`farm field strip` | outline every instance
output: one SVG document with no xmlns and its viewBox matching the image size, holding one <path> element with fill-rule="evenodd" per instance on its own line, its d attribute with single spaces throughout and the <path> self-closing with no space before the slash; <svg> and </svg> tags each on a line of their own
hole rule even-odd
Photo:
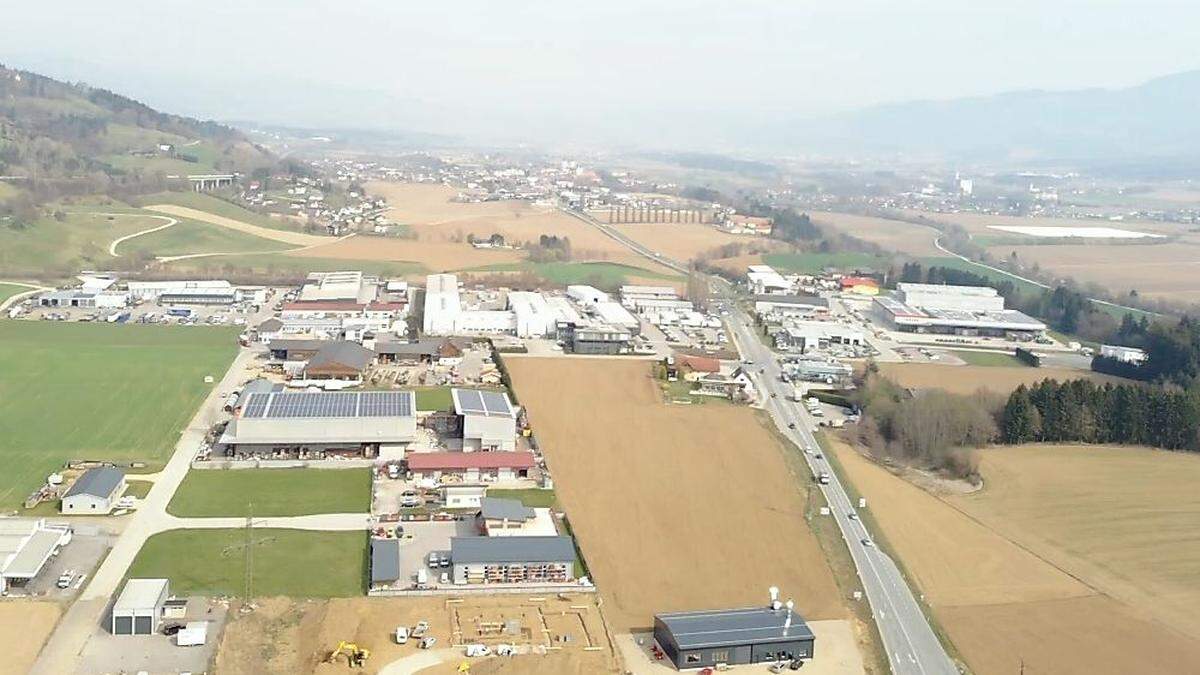
<svg viewBox="0 0 1200 675">
<path fill-rule="evenodd" d="M 330 237 L 322 237 L 289 231 L 272 229 L 192 208 L 170 204 L 155 204 L 144 207 L 148 210 L 172 216 L 196 220 L 224 227 L 264 239 L 277 241 L 303 247 L 321 245 L 335 240 Z"/>
<path fill-rule="evenodd" d="M 1070 564 L 1068 559 L 1095 555 L 1095 546 L 1115 548 L 1148 559 L 1163 552 L 1164 548 L 1139 553 L 1140 540 L 1127 519 L 1115 525 L 1102 514 L 1127 508 L 1108 499 L 1092 480 L 1094 472 L 1084 472 L 1060 503 L 1044 497 L 1056 494 L 1067 469 L 1020 463 L 1041 448 L 987 450 L 983 467 L 985 487 L 981 492 L 939 498 L 895 475 L 838 441 L 833 450 L 857 491 L 865 496 L 886 541 L 894 548 L 968 665 L 977 673 L 1013 673 L 1023 664 L 1032 672 L 1077 673 L 1175 673 L 1180 663 L 1196 663 L 1200 657 L 1200 640 L 1182 634 L 1176 618 L 1160 612 L 1155 594 L 1143 594 L 1138 602 L 1108 595 L 1105 581 L 1085 565 Z M 1158 568 L 1190 575 L 1171 560 L 1181 560 L 1177 553 Z M 1044 526 L 1048 513 L 1052 527 L 1043 540 L 1028 536 Z M 1142 574 L 1136 566 L 1124 569 L 1126 582 Z M 1113 466 L 1113 475 L 1128 481 L 1129 473 Z M 994 456 L 1006 464 L 1002 473 L 991 463 Z M 1190 607 L 1195 603 L 1186 596 L 1179 599 L 1179 606 Z M 1142 528 L 1156 530 L 1155 523 L 1142 521 Z M 1098 449 L 1076 448 L 1080 455 Z M 1134 534 L 1127 544 L 1122 537 L 1126 532 Z M 1199 508 L 1191 496 L 1187 508 Z M 1177 487 L 1186 491 L 1186 477 Z M 1169 537 L 1146 534 L 1160 541 Z M 1144 518 L 1146 509 L 1134 511 Z"/>
<path fill-rule="evenodd" d="M 732 406 L 689 407 L 664 405 L 645 362 L 505 357 L 518 398 L 528 408 L 532 423 L 555 477 L 557 498 L 568 514 L 589 566 L 600 587 L 608 616 L 619 633 L 648 626 L 655 612 L 756 604 L 765 587 L 779 585 L 808 620 L 847 618 L 827 561 L 805 519 L 804 477 L 793 475 L 780 452 L 784 451 L 749 409 Z"/>
</svg>

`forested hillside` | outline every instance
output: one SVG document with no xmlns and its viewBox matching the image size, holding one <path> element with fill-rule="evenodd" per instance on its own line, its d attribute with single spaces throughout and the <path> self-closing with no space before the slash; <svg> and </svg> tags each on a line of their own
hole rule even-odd
<svg viewBox="0 0 1200 675">
<path fill-rule="evenodd" d="M 249 142 L 240 132 L 224 125 L 163 113 L 122 95 L 81 84 L 64 83 L 31 72 L 0 67 L 0 216 L 10 228 L 37 218 L 36 206 L 65 196 L 101 194 L 123 197 L 186 186 L 179 176 L 220 172 L 247 172 L 272 164 L 271 154 Z"/>
</svg>

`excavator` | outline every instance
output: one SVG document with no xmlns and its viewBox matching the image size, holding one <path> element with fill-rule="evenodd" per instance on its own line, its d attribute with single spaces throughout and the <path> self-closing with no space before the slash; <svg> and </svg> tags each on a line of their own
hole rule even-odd
<svg viewBox="0 0 1200 675">
<path fill-rule="evenodd" d="M 339 643 L 336 649 L 332 651 L 326 661 L 332 663 L 336 661 L 339 656 L 346 655 L 349 666 L 356 667 L 363 667 L 370 656 L 370 651 L 364 648 L 360 648 L 357 644 L 342 640 Z"/>
</svg>

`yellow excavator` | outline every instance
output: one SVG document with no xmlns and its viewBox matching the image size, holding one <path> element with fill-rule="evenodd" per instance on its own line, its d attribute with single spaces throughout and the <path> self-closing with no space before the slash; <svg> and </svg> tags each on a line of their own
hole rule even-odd
<svg viewBox="0 0 1200 675">
<path fill-rule="evenodd" d="M 330 663 L 335 662 L 339 656 L 346 655 L 349 666 L 356 667 L 363 667 L 370 656 L 370 651 L 364 648 L 360 648 L 357 644 L 342 640 L 339 643 L 336 649 L 332 651 L 326 661 Z"/>
</svg>

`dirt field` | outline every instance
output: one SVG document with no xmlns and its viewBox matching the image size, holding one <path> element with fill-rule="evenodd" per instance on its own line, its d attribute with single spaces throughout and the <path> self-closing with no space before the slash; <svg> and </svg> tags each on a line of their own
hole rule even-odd
<svg viewBox="0 0 1200 675">
<path fill-rule="evenodd" d="M 499 232 L 508 242 L 518 244 L 536 240 L 543 234 L 570 237 L 573 259 L 579 261 L 609 261 L 641 267 L 666 275 L 672 272 L 633 253 L 595 228 L 556 209 L 515 201 L 475 203 L 461 203 L 450 201 L 458 192 L 452 187 L 438 184 L 415 184 L 375 182 L 367 185 L 368 192 L 384 197 L 389 202 L 389 217 L 409 227 L 416 236 L 415 240 L 395 242 L 377 250 L 350 250 L 331 253 L 329 248 L 312 250 L 308 255 L 326 257 L 351 253 L 373 259 L 401 259 L 421 263 L 434 270 L 454 270 L 510 262 L 525 258 L 519 251 L 478 251 L 465 242 L 467 235 L 474 234 L 482 238 Z"/>
<path fill-rule="evenodd" d="M 650 224 L 624 224 L 612 226 L 618 231 L 641 244 L 670 258 L 681 261 L 688 261 L 699 255 L 726 244 L 758 245 L 763 246 L 771 243 L 767 238 L 745 235 L 736 235 L 723 232 L 709 225 L 697 224 L 681 224 L 654 223 Z"/>
<path fill-rule="evenodd" d="M 1141 520 L 1139 527 L 1120 527 L 1121 513 L 1145 514 L 1130 502 L 1111 510 L 1105 485 L 1094 485 L 1083 471 L 1074 504 L 1038 501 L 1027 488 L 1003 488 L 1007 481 L 987 456 L 983 470 L 985 485 L 983 492 L 940 499 L 898 477 L 838 442 L 834 449 L 854 487 L 868 500 L 868 508 L 896 553 L 960 653 L 977 674 L 1017 673 L 1023 659 L 1026 673 L 1033 675 L 1056 673 L 1177 673 L 1181 664 L 1200 663 L 1200 642 L 1177 631 L 1177 623 L 1148 613 L 1156 604 L 1152 596 L 1134 606 L 1107 595 L 1085 567 L 1065 568 L 1028 543 L 1033 539 L 1009 539 L 992 521 L 978 516 L 1016 502 L 1025 511 L 1029 531 L 1039 529 L 1042 516 L 1054 523 L 1073 519 L 1075 529 L 1056 541 L 1047 532 L 1045 540 L 1064 550 L 1089 551 L 1080 541 L 1104 542 L 1132 557 L 1153 555 L 1137 551 L 1139 537 L 1158 538 L 1141 530 L 1154 530 L 1159 524 Z M 1075 467 L 1032 465 L 1018 471 L 1051 495 Z M 1173 569 L 1182 583 L 1196 571 L 1195 557 L 1185 561 L 1176 556 L 1158 569 Z M 1006 448 L 995 453 L 1014 453 L 1012 461 L 1018 461 L 1026 451 Z M 1195 477 L 1187 476 L 1177 484 L 1183 490 Z M 1125 532 L 1133 533 L 1129 545 L 1120 540 Z M 1195 521 L 1195 511 L 1180 516 Z M 959 504 L 974 504 L 976 508 L 955 508 Z M 1131 476 L 1114 467 L 1114 475 Z"/>
<path fill-rule="evenodd" d="M 1120 382 L 1122 379 L 1089 371 L 1075 370 L 1067 368 L 1046 368 L 991 366 L 964 366 L 918 363 L 878 363 L 880 372 L 904 387 L 917 388 L 941 388 L 954 393 L 973 393 L 981 388 L 1000 393 L 1007 394 L 1021 384 L 1030 385 L 1045 379 L 1067 380 L 1085 378 L 1100 382 Z"/>
<path fill-rule="evenodd" d="M 1001 533 L 1116 599 L 1156 616 L 1200 641 L 1200 614 L 1194 610 L 1200 602 L 1200 536 L 1195 529 L 1200 520 L 1200 456 L 1141 448 L 1039 446 L 1004 448 L 984 453 L 981 467 L 987 486 L 979 493 L 953 499 L 953 503 Z"/>
<path fill-rule="evenodd" d="M 325 675 L 354 672 L 376 673 L 395 661 L 421 653 L 414 641 L 398 646 L 392 638 L 395 627 L 428 620 L 439 649 L 476 642 L 494 645 L 502 642 L 533 647 L 546 654 L 534 654 L 515 660 L 530 668 L 524 670 L 494 669 L 484 661 L 473 661 L 473 672 L 554 672 L 571 673 L 616 672 L 615 658 L 592 595 L 581 594 L 567 597 L 477 596 L 460 599 L 438 596 L 415 598 L 358 598 L 327 601 L 296 601 L 284 598 L 263 599 L 253 613 L 238 616 L 225 629 L 217 656 L 216 671 L 223 674 L 314 673 Z M 333 665 L 323 661 L 341 640 L 351 641 L 373 652 L 365 670 L 351 672 L 344 659 Z M 475 620 L 499 622 L 514 618 L 521 622 L 521 635 L 480 636 L 475 627 Z M 453 658 L 450 662 L 455 668 L 462 658 Z M 585 649 L 590 645 L 600 646 L 599 650 Z M 440 668 L 421 672 L 443 672 Z"/>
<path fill-rule="evenodd" d="M 816 224 L 826 226 L 878 245 L 889 251 L 896 251 L 916 257 L 945 256 L 933 244 L 939 232 L 933 228 L 903 221 L 860 215 L 826 212 L 813 212 L 809 214 Z"/>
<path fill-rule="evenodd" d="M 334 240 L 330 237 L 323 237 L 262 227 L 187 207 L 168 204 L 146 206 L 147 210 L 183 218 L 187 218 L 221 226 L 266 239 L 302 246 L 312 246 L 329 243 Z"/>
<path fill-rule="evenodd" d="M 1126 293 L 1131 289 L 1136 289 L 1140 295 L 1193 302 L 1200 301 L 1200 244 L 1178 241 L 1161 244 L 1095 244 L 994 246 L 990 249 L 997 255 L 1006 257 L 1015 251 L 1019 259 L 1028 265 L 1036 263 L 1043 268 L 1084 283 L 1097 283 L 1117 293 Z M 1131 265 L 1130 260 L 1136 260 L 1137 265 Z"/>
<path fill-rule="evenodd" d="M 448 241 L 426 241 L 385 237 L 357 236 L 288 254 L 295 257 L 336 258 L 352 260 L 419 262 L 431 271 L 445 271 L 499 264 L 515 263 L 524 259 L 521 252 L 513 250 L 481 250 L 464 243 L 456 243 Z"/>
<path fill-rule="evenodd" d="M 20 675 L 26 673 L 35 661 L 38 653 L 55 627 L 61 612 L 59 605 L 52 602 L 30 602 L 18 600 L 7 600 L 0 603 L 0 656 L 0 675 Z"/>
<path fill-rule="evenodd" d="M 831 573 L 818 543 L 805 523 L 805 478 L 792 475 L 775 438 L 762 427 L 750 409 L 731 406 L 676 407 L 662 403 L 645 361 L 526 358 L 505 358 L 521 403 L 528 407 L 534 429 L 554 474 L 556 489 L 604 599 L 605 613 L 618 633 L 650 626 L 655 612 L 760 604 L 767 587 L 777 584 L 804 617 L 815 620 L 847 617 Z"/>
</svg>

